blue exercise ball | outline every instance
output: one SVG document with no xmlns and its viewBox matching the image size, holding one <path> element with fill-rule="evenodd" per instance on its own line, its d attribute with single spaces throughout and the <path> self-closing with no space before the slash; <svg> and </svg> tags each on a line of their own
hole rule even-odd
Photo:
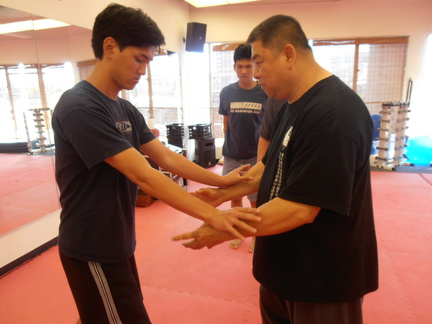
<svg viewBox="0 0 432 324">
<path fill-rule="evenodd" d="M 371 118 L 373 122 L 374 131 L 373 134 L 373 141 L 376 141 L 379 136 L 379 129 L 380 125 L 381 115 L 377 114 L 373 114 L 372 116 L 371 114 Z"/>
<path fill-rule="evenodd" d="M 373 141 L 371 149 L 371 155 L 377 154 L 377 149 L 375 145 L 376 143 L 377 145 L 379 135 L 379 131 L 381 115 L 377 114 L 370 115 L 373 122 L 373 129 L 374 129 L 372 141 Z"/>
<path fill-rule="evenodd" d="M 417 165 L 430 165 L 432 161 L 432 137 L 428 136 L 419 136 L 421 137 L 416 137 L 408 140 L 406 149 L 405 150 L 405 154 L 409 161 Z"/>
</svg>

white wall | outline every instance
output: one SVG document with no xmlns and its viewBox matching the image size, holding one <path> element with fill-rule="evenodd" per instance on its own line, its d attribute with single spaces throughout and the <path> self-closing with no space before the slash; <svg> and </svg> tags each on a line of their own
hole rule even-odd
<svg viewBox="0 0 432 324">
<path fill-rule="evenodd" d="M 77 35 L 52 39 L 37 39 L 36 43 L 33 38 L 31 39 L 18 38 L 1 41 L 1 47 L 8 50 L 0 50 L 0 60 L 1 64 L 34 63 L 62 63 L 67 61 L 76 62 L 93 59 L 94 55 L 91 46 L 91 30 L 82 29 L 84 33 Z M 36 45 L 37 43 L 37 53 L 35 44 Z"/>
<path fill-rule="evenodd" d="M 180 0 L 121 0 L 117 1 L 107 0 L 66 0 L 68 1 L 50 0 L 39 1 L 31 0 L 0 0 L 0 5 L 20 10 L 41 16 L 65 22 L 74 25 L 90 29 L 92 28 L 96 15 L 106 7 L 110 3 L 115 2 L 132 7 L 140 8 L 154 20 L 155 20 L 165 37 L 166 41 L 166 45 L 164 48 L 174 51 L 183 51 L 183 38 L 186 34 L 186 28 L 188 20 L 189 11 L 189 5 Z"/>
<path fill-rule="evenodd" d="M 40 63 L 62 63 L 68 61 L 73 62 L 77 62 L 94 59 L 94 54 L 91 45 L 91 30 L 83 29 L 82 33 L 62 38 L 50 39 L 37 39 L 38 53 Z"/>
<path fill-rule="evenodd" d="M 432 33 L 432 0 L 340 0 L 331 2 L 277 5 L 260 5 L 259 2 L 244 6 L 229 7 L 225 6 L 197 9 L 193 7 L 190 11 L 190 20 L 207 24 L 206 42 L 237 41 L 244 41 L 255 26 L 265 19 L 276 14 L 284 14 L 293 16 L 299 20 L 308 38 L 341 38 L 395 36 L 409 36 L 409 42 L 405 81 L 405 88 L 410 77 L 414 83 L 411 105 L 411 120 L 408 132 L 409 136 L 432 135 L 430 124 L 432 117 L 432 84 L 424 85 L 423 74 L 424 62 L 429 58 L 424 57 L 427 35 Z"/>
</svg>

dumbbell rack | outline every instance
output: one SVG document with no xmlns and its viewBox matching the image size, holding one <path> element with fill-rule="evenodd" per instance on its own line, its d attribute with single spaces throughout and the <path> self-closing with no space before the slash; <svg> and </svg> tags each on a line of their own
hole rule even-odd
<svg viewBox="0 0 432 324">
<path fill-rule="evenodd" d="M 36 134 L 37 132 L 37 139 L 39 142 L 39 152 L 42 153 L 46 152 L 47 147 L 46 143 L 46 139 L 44 135 L 44 126 L 45 128 L 44 121 L 45 123 L 44 115 L 43 111 L 48 111 L 51 109 L 47 108 L 31 108 L 30 111 L 32 111 L 34 119 L 36 130 L 37 128 Z"/>
<path fill-rule="evenodd" d="M 378 153 L 376 159 L 377 166 L 381 168 L 393 170 L 398 166 L 403 165 L 412 165 L 407 162 L 403 162 L 405 155 L 404 156 L 407 139 L 405 132 L 407 128 L 406 124 L 409 119 L 407 114 L 410 112 L 408 103 L 404 102 L 386 102 L 382 104 L 379 132 L 379 143 L 377 149 Z M 394 140 L 394 152 L 393 157 L 390 157 L 390 153 L 393 140 Z"/>
</svg>

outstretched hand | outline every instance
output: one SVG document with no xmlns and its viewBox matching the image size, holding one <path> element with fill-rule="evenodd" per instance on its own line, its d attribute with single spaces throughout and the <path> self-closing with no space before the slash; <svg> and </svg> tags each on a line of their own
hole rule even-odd
<svg viewBox="0 0 432 324">
<path fill-rule="evenodd" d="M 245 181 L 251 181 L 253 178 L 249 176 L 244 175 L 246 171 L 250 169 L 250 164 L 246 164 L 246 165 L 239 166 L 241 167 L 235 169 L 223 177 L 222 178 L 222 182 L 219 187 L 222 188 L 226 188 L 232 185 Z"/>
<path fill-rule="evenodd" d="M 243 221 L 258 222 L 262 219 L 258 216 L 260 212 L 258 209 L 252 208 L 237 207 L 227 210 L 221 210 L 215 209 L 215 215 L 207 220 L 208 223 L 213 226 L 216 230 L 228 232 L 233 236 L 240 239 L 244 240 L 244 236 L 238 231 L 241 230 L 253 234 L 257 231 L 254 227 Z"/>
<path fill-rule="evenodd" d="M 230 234 L 226 232 L 222 232 L 217 230 L 205 222 L 201 227 L 191 232 L 178 235 L 172 238 L 173 241 L 179 241 L 190 240 L 183 243 L 184 246 L 195 250 L 200 249 L 204 247 L 210 248 L 223 242 L 229 240 L 233 238 Z"/>
</svg>

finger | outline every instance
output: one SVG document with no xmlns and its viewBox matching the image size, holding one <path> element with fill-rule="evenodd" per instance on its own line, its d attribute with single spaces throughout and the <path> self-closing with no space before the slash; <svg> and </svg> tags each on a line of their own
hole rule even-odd
<svg viewBox="0 0 432 324">
<path fill-rule="evenodd" d="M 248 171 L 246 170 L 250 169 L 251 164 L 250 166 L 250 164 L 247 164 L 243 165 L 238 168 L 237 169 L 238 172 L 244 171 Z"/>
<path fill-rule="evenodd" d="M 197 191 L 196 192 L 196 197 L 205 202 L 212 205 L 213 206 L 217 206 L 221 204 L 222 202 L 220 201 L 219 192 L 218 190 L 208 188 L 204 188 Z"/>
<path fill-rule="evenodd" d="M 249 176 L 244 176 L 245 172 L 250 169 L 250 164 L 245 164 L 247 165 L 243 165 L 236 169 L 236 170 L 240 176 L 241 174 L 242 178 L 241 181 L 249 181 L 253 179 L 253 177 Z"/>
<path fill-rule="evenodd" d="M 197 191 L 193 193 L 190 193 L 195 197 L 211 205 L 215 205 L 216 204 L 215 199 L 210 196 L 210 191 Z"/>
<path fill-rule="evenodd" d="M 194 232 L 188 232 L 190 233 L 186 233 L 174 236 L 173 238 L 172 236 L 172 241 L 178 241 L 192 239 L 194 238 L 193 233 Z"/>
<path fill-rule="evenodd" d="M 245 240 L 245 237 L 233 227 L 228 227 L 226 231 L 228 232 L 236 238 L 243 240 Z"/>
<path fill-rule="evenodd" d="M 238 228 L 251 233 L 254 234 L 255 234 L 257 230 L 252 226 L 242 221 L 238 220 L 235 222 L 235 226 Z"/>
<path fill-rule="evenodd" d="M 237 212 L 245 214 L 260 214 L 261 212 L 262 211 L 258 208 L 250 207 L 232 207 L 231 209 Z"/>
<path fill-rule="evenodd" d="M 204 245 L 200 245 L 194 240 L 191 241 L 183 243 L 183 247 L 184 246 L 191 249 L 196 250 L 201 249 L 205 246 Z"/>
<path fill-rule="evenodd" d="M 193 244 L 195 241 L 196 240 L 190 240 L 190 241 L 182 243 L 183 246 L 190 248 L 192 248 Z"/>
<path fill-rule="evenodd" d="M 242 207 L 237 207 L 232 209 L 236 212 L 233 216 L 237 218 L 237 219 L 246 220 L 254 222 L 259 222 L 261 221 L 261 217 L 259 216 L 261 211 L 259 209 Z"/>
<path fill-rule="evenodd" d="M 212 190 L 208 188 L 201 188 L 195 192 L 196 196 L 201 196 L 207 198 L 214 198 L 216 196 L 213 190 Z"/>
</svg>

